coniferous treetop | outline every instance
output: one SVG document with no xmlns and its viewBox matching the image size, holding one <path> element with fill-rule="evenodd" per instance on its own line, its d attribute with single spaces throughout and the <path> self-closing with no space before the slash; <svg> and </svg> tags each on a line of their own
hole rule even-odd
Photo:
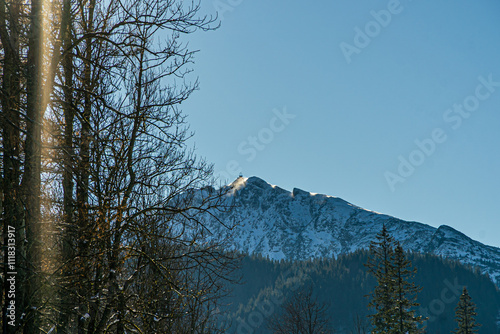
<svg viewBox="0 0 500 334">
<path fill-rule="evenodd" d="M 471 298 L 468 292 L 466 287 L 464 287 L 457 306 L 455 318 L 457 322 L 457 328 L 454 333 L 459 334 L 469 334 L 478 333 L 478 328 L 481 325 L 476 322 L 475 318 L 477 315 L 476 311 L 476 307 Z"/>
</svg>

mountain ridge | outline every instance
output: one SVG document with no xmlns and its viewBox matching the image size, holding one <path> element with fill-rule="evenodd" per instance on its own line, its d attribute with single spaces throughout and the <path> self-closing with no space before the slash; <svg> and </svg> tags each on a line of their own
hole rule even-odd
<svg viewBox="0 0 500 334">
<path fill-rule="evenodd" d="M 500 248 L 485 245 L 446 225 L 442 225 L 437 228 L 420 222 L 408 221 L 362 208 L 337 197 L 313 193 L 297 188 L 289 191 L 268 183 L 260 178 L 254 176 L 247 178 L 240 177 L 227 186 L 226 200 L 231 202 L 232 209 L 214 214 L 227 226 L 235 226 L 230 232 L 214 223 L 211 229 L 231 240 L 234 248 L 249 254 L 261 254 L 275 260 L 287 259 L 292 260 L 302 260 L 310 258 L 329 257 L 352 252 L 358 249 L 366 249 L 384 224 L 395 238 L 408 251 L 433 254 L 456 260 L 468 265 L 477 266 L 499 286 L 500 282 Z"/>
</svg>

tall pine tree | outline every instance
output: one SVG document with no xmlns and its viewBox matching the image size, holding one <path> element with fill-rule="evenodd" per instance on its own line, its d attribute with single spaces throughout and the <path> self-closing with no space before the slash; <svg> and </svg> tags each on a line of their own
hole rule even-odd
<svg viewBox="0 0 500 334">
<path fill-rule="evenodd" d="M 377 279 L 377 284 L 370 297 L 369 307 L 374 308 L 374 313 L 370 315 L 373 327 L 372 333 L 419 333 L 422 331 L 417 326 L 423 322 L 422 316 L 416 316 L 415 312 L 412 308 L 419 305 L 416 301 L 416 296 L 420 289 L 411 280 L 417 269 L 412 269 L 411 263 L 406 257 L 402 247 L 395 240 L 389 233 L 384 224 L 382 231 L 376 236 L 376 240 L 371 243 L 370 248 L 371 256 L 366 265 L 369 271 Z"/>
<path fill-rule="evenodd" d="M 370 295 L 371 299 L 368 305 L 376 311 L 369 316 L 373 325 L 373 329 L 372 333 L 389 333 L 391 329 L 395 327 L 394 302 L 394 297 L 393 264 L 395 240 L 388 232 L 384 224 L 382 231 L 376 235 L 376 240 L 371 242 L 370 249 L 371 256 L 366 265 L 369 271 L 377 279 L 377 285 L 374 290 Z"/>
<path fill-rule="evenodd" d="M 395 296 L 394 304 L 395 310 L 395 316 L 397 327 L 390 333 L 419 333 L 418 327 L 423 321 L 422 316 L 416 316 L 413 307 L 420 306 L 416 301 L 416 297 L 421 288 L 417 287 L 412 280 L 416 272 L 416 268 L 412 268 L 412 264 L 406 257 L 403 248 L 398 244 L 395 249 L 394 256 L 394 266 L 395 290 L 394 288 Z"/>
<path fill-rule="evenodd" d="M 471 334 L 479 332 L 477 328 L 481 325 L 475 322 L 475 317 L 477 314 L 475 311 L 476 307 L 467 291 L 466 287 L 464 287 L 462 295 L 460 297 L 459 302 L 456 308 L 456 313 L 455 317 L 458 324 L 458 328 L 453 333 L 460 334 Z"/>
</svg>

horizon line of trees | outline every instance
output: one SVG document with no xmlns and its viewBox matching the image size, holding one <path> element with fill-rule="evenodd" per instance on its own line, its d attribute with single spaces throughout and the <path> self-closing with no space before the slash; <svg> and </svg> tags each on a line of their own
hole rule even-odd
<svg viewBox="0 0 500 334">
<path fill-rule="evenodd" d="M 381 232 L 377 234 L 376 239 L 371 243 L 368 260 L 365 264 L 369 274 L 377 281 L 371 293 L 365 296 L 369 299 L 367 307 L 373 311 L 367 315 L 368 322 L 364 321 L 359 315 L 355 316 L 352 321 L 351 334 L 379 333 L 410 334 L 425 333 L 425 323 L 427 318 L 416 314 L 419 304 L 416 300 L 421 288 L 414 283 L 414 276 L 417 271 L 412 265 L 400 244 L 391 236 L 384 225 Z M 328 317 L 327 311 L 330 305 L 319 301 L 313 292 L 312 281 L 303 286 L 287 298 L 279 308 L 278 317 L 270 317 L 267 323 L 267 328 L 274 334 L 296 333 L 301 334 L 323 334 L 336 333 Z M 480 326 L 476 321 L 476 307 L 471 298 L 466 287 L 464 286 L 455 310 L 456 329 L 451 333 L 462 334 L 468 334 L 477 333 Z"/>
</svg>

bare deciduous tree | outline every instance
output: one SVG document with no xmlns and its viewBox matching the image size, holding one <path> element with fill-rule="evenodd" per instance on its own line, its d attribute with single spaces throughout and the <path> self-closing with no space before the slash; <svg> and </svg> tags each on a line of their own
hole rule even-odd
<svg viewBox="0 0 500 334">
<path fill-rule="evenodd" d="M 217 308 L 217 300 L 225 292 L 223 282 L 234 267 L 233 254 L 225 252 L 224 244 L 211 236 L 204 219 L 225 204 L 224 194 L 211 188 L 212 166 L 196 157 L 187 145 L 191 134 L 179 105 L 197 89 L 197 83 L 186 83 L 194 54 L 181 40 L 182 35 L 214 28 L 213 19 L 198 16 L 199 3 L 174 0 L 119 1 L 87 0 L 66 0 L 47 2 L 32 0 L 28 5 L 20 1 L 5 1 L 0 3 L 2 138 L 2 191 L 7 195 L 3 203 L 4 232 L 9 223 L 16 227 L 20 244 L 18 254 L 20 290 L 17 327 L 13 331 L 33 333 L 55 329 L 59 333 L 103 333 L 148 332 L 205 333 L 217 331 L 213 315 Z M 58 244 L 59 253 L 44 257 L 50 245 L 43 243 L 42 226 Z M 4 300 L 7 286 L 3 281 Z M 42 20 L 45 34 L 42 41 Z"/>
<path fill-rule="evenodd" d="M 319 302 L 317 298 L 313 296 L 313 290 L 310 285 L 309 287 L 301 289 L 292 295 L 283 305 L 280 315 L 271 319 L 268 324 L 268 328 L 275 334 L 322 334 L 333 333 L 333 330 L 331 329 L 327 314 L 328 305 L 324 303 Z"/>
</svg>

